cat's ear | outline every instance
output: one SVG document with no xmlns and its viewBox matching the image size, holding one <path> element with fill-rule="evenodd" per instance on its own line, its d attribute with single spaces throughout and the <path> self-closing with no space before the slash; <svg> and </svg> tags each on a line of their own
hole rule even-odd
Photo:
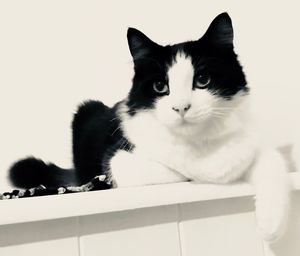
<svg viewBox="0 0 300 256">
<path fill-rule="evenodd" d="M 147 36 L 138 30 L 134 28 L 129 28 L 127 32 L 127 36 L 129 48 L 133 59 L 138 59 L 146 56 L 150 54 L 156 49 L 160 46 L 147 37 Z"/>
<path fill-rule="evenodd" d="M 211 23 L 204 36 L 207 40 L 208 40 L 213 44 L 220 47 L 228 47 L 232 48 L 233 46 L 233 40 L 234 36 L 232 24 L 230 16 L 226 12 L 218 15 Z"/>
</svg>

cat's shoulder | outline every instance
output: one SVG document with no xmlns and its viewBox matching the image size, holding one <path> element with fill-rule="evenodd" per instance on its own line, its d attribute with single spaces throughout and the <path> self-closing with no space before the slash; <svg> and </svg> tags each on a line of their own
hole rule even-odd
<svg viewBox="0 0 300 256">
<path fill-rule="evenodd" d="M 95 100 L 87 100 L 89 101 L 85 101 L 79 105 L 77 111 L 75 112 L 72 125 L 73 129 L 76 129 L 85 126 L 89 123 L 94 126 L 95 125 L 106 123 L 107 119 L 108 120 L 114 119 L 115 113 L 114 107 L 110 107 L 104 104 L 103 102 Z"/>
<path fill-rule="evenodd" d="M 110 108 L 102 102 L 100 101 L 93 100 L 90 100 L 82 102 L 79 106 L 75 114 L 76 116 L 80 116 L 84 118 L 85 116 L 89 116 L 98 112 L 106 112 L 110 110 Z"/>
</svg>

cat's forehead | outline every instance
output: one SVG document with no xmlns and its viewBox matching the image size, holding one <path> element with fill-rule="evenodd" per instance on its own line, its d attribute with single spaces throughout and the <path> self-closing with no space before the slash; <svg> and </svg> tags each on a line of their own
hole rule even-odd
<svg viewBox="0 0 300 256">
<path fill-rule="evenodd" d="M 179 60 L 185 59 L 188 58 L 192 60 L 193 58 L 192 53 L 190 49 L 194 42 L 192 41 L 188 42 L 179 43 L 169 46 L 170 48 L 169 54 L 171 55 L 170 58 L 171 60 L 170 65 L 176 64 Z"/>
<path fill-rule="evenodd" d="M 186 67 L 188 65 L 189 67 L 194 66 L 196 69 L 198 65 L 204 62 L 206 58 L 209 53 L 207 47 L 203 46 L 200 39 L 199 41 L 189 41 L 172 45 L 165 47 L 167 51 L 167 56 L 168 56 L 166 60 L 167 68 L 171 68 L 176 65 L 179 66 L 177 67 L 182 66 Z M 185 63 L 185 65 L 182 64 Z"/>
<path fill-rule="evenodd" d="M 178 89 L 183 87 L 192 87 L 194 73 L 194 69 L 191 56 L 187 54 L 183 51 L 177 51 L 173 58 L 172 62 L 168 69 L 167 76 L 168 74 L 169 83 L 170 87 Z"/>
</svg>

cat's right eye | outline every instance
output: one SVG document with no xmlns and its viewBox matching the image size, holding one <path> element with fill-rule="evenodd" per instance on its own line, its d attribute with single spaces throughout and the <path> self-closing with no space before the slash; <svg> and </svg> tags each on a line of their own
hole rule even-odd
<svg viewBox="0 0 300 256">
<path fill-rule="evenodd" d="M 201 75 L 199 75 L 195 80 L 195 87 L 199 89 L 203 89 L 207 88 L 207 87 L 211 81 L 211 79 L 209 75 L 205 74 Z"/>
<path fill-rule="evenodd" d="M 161 94 L 165 94 L 169 93 L 169 89 L 168 85 L 164 82 L 160 81 L 158 82 L 154 82 L 153 84 L 153 88 L 156 93 Z"/>
</svg>

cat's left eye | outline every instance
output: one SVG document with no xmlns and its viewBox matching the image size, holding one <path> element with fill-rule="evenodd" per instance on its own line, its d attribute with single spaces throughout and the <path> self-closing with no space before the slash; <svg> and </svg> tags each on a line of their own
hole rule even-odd
<svg viewBox="0 0 300 256">
<path fill-rule="evenodd" d="M 161 82 L 162 81 L 158 82 L 154 82 L 153 87 L 154 91 L 157 93 L 161 94 L 165 94 L 169 92 L 169 88 L 167 84 L 165 82 Z"/>
<path fill-rule="evenodd" d="M 195 87 L 200 89 L 204 89 L 207 88 L 207 87 L 211 80 L 210 76 L 208 75 L 202 74 L 204 75 L 199 75 L 195 80 Z"/>
</svg>

